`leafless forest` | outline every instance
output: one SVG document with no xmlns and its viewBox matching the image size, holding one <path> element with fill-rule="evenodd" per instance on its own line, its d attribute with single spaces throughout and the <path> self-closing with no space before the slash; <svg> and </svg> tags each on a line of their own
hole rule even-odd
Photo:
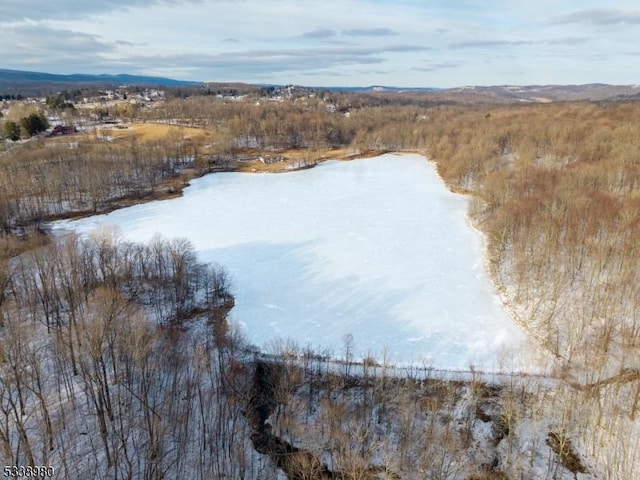
<svg viewBox="0 0 640 480">
<path fill-rule="evenodd" d="M 304 94 L 274 102 L 253 92 L 242 99 L 208 96 L 168 99 L 148 109 L 128 105 L 100 106 L 100 116 L 162 128 L 162 135 L 119 136 L 115 126 L 108 131 L 88 128 L 72 136 L 3 143 L 0 158 L 0 453 L 5 465 L 55 465 L 56 478 L 171 479 L 251 478 L 340 479 L 509 479 L 568 478 L 635 479 L 640 471 L 640 254 L 640 103 L 630 101 L 511 104 L 418 95 Z M 397 150 L 418 151 L 437 163 L 439 173 L 451 189 L 471 196 L 470 219 L 486 235 L 488 264 L 494 280 L 516 320 L 549 355 L 545 376 L 465 374 L 458 376 L 430 370 L 398 370 L 381 358 L 355 363 L 347 348 L 339 361 L 324 361 L 320 352 L 303 351 L 294 345 L 278 345 L 266 356 L 249 350 L 226 316 L 233 303 L 233 287 L 223 269 L 200 263 L 188 241 L 156 238 L 145 246 L 122 241 L 111 231 L 86 239 L 47 235 L 48 220 L 107 211 L 127 204 L 178 195 L 191 177 L 247 167 L 244 158 L 278 156 L 273 169 L 312 164 L 323 159 Z M 66 122 L 88 126 L 96 111 L 64 112 Z"/>
</svg>

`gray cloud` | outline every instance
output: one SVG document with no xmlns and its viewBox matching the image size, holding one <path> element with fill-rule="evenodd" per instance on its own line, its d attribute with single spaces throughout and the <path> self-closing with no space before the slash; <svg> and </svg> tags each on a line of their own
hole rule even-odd
<svg viewBox="0 0 640 480">
<path fill-rule="evenodd" d="M 369 74 L 384 75 L 391 73 L 393 73 L 393 70 L 381 69 L 367 69 L 365 70 L 360 70 L 359 69 L 358 74 L 367 75 Z"/>
<path fill-rule="evenodd" d="M 542 44 L 557 45 L 576 45 L 584 43 L 593 40 L 589 37 L 563 37 L 565 38 L 560 38 L 547 40 L 538 42 Z"/>
<path fill-rule="evenodd" d="M 506 40 L 477 40 L 475 41 L 466 41 L 453 43 L 448 46 L 451 48 L 487 48 L 509 46 L 531 45 L 535 43 L 533 41 L 523 40 L 510 41 Z"/>
<path fill-rule="evenodd" d="M 123 40 L 118 40 L 114 42 L 116 45 L 130 47 L 134 47 L 145 46 L 145 44 L 132 42 Z"/>
<path fill-rule="evenodd" d="M 328 40 L 324 43 L 331 45 L 355 45 L 355 43 L 353 42 L 341 40 Z"/>
<path fill-rule="evenodd" d="M 414 71 L 427 72 L 432 72 L 447 69 L 458 68 L 464 64 L 461 62 L 442 62 L 438 63 L 432 63 L 422 66 L 415 66 L 410 69 Z"/>
<path fill-rule="evenodd" d="M 600 26 L 625 25 L 635 25 L 640 24 L 640 11 L 636 10 L 620 10 L 604 8 L 593 8 L 591 9 L 580 10 L 571 13 L 553 18 L 550 23 L 555 24 L 588 24 Z"/>
<path fill-rule="evenodd" d="M 370 28 L 368 29 L 357 29 L 343 30 L 342 33 L 348 36 L 367 36 L 371 37 L 390 36 L 395 36 L 399 33 L 388 28 Z"/>
<path fill-rule="evenodd" d="M 104 55 L 114 50 L 114 45 L 103 42 L 97 36 L 89 34 L 60 29 L 56 29 L 41 25 L 23 25 L 12 27 L 2 27 L 1 31 L 4 42 L 0 43 L 0 55 L 5 65 L 11 64 L 36 65 L 64 65 L 65 69 L 82 67 L 83 69 L 89 65 L 104 63 Z"/>
<path fill-rule="evenodd" d="M 590 37 L 566 37 L 562 38 L 558 38 L 537 40 L 486 40 L 466 41 L 449 44 L 449 48 L 494 48 L 529 45 L 574 45 L 583 43 L 589 41 Z"/>
<path fill-rule="evenodd" d="M 387 60 L 386 54 L 409 52 L 419 52 L 429 50 L 425 47 L 410 45 L 392 45 L 375 48 L 363 47 L 333 47 L 298 49 L 268 50 L 254 50 L 207 55 L 183 54 L 128 57 L 125 63 L 133 68 L 138 65 L 144 65 L 151 68 L 163 68 L 170 69 L 191 68 L 205 73 L 228 77 L 230 72 L 238 79 L 248 76 L 271 76 L 294 72 L 311 72 L 323 69 L 333 69 L 337 67 L 382 64 Z"/>
<path fill-rule="evenodd" d="M 309 39 L 325 39 L 333 37 L 336 35 L 336 31 L 332 29 L 324 28 L 319 28 L 312 31 L 306 32 L 296 38 Z"/>
</svg>

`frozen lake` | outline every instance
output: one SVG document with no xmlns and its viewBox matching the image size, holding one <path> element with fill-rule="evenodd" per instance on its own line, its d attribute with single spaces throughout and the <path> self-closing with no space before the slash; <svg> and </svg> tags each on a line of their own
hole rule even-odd
<svg viewBox="0 0 640 480">
<path fill-rule="evenodd" d="M 302 346 L 311 346 L 320 350 L 330 348 L 334 355 L 343 355 L 346 335 L 352 335 L 356 358 L 371 354 L 381 358 L 385 349 L 390 359 L 402 362 L 417 362 L 444 368 L 468 368 L 471 364 L 492 370 L 511 348 L 519 350 L 526 337 L 504 309 L 485 270 L 482 254 L 483 239 L 466 221 L 467 198 L 448 191 L 436 173 L 434 165 L 419 155 L 394 154 L 348 162 L 326 162 L 312 169 L 282 174 L 218 173 L 194 180 L 181 198 L 144 204 L 89 218 L 55 223 L 54 229 L 74 230 L 84 235 L 101 226 L 116 225 L 124 238 L 147 242 L 156 232 L 168 237 L 187 237 L 194 245 L 202 260 L 220 263 L 231 275 L 236 303 L 231 315 L 251 343 L 264 348 L 277 339 L 292 339 Z"/>
</svg>

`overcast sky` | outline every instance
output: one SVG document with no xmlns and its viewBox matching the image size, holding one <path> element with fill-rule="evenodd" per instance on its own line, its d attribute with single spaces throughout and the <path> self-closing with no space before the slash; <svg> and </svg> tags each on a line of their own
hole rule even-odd
<svg viewBox="0 0 640 480">
<path fill-rule="evenodd" d="M 390 85 L 447 87 L 469 85 L 610 83 L 615 84 L 640 84 L 640 7 L 637 0 L 592 1 L 588 0 L 393 0 L 21 0 L 0 0 L 0 68 L 41 71 L 53 73 L 121 73 L 158 75 L 187 80 L 342 86 Z"/>
</svg>

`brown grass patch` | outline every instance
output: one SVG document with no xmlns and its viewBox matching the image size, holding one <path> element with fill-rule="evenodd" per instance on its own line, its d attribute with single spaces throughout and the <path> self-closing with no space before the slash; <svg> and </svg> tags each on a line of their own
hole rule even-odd
<svg viewBox="0 0 640 480">
<path fill-rule="evenodd" d="M 143 141 L 151 141 L 163 139 L 170 135 L 179 135 L 184 138 L 200 142 L 204 141 L 207 136 L 207 132 L 201 128 L 187 127 L 157 123 L 134 123 L 125 125 L 127 128 L 119 128 L 115 126 L 102 129 L 103 134 L 107 134 L 116 138 L 128 138 L 135 137 Z"/>
<path fill-rule="evenodd" d="M 333 148 L 331 149 L 314 150 L 304 149 L 290 149 L 275 153 L 271 152 L 261 152 L 257 150 L 246 150 L 240 154 L 249 156 L 252 155 L 265 157 L 270 156 L 283 156 L 283 161 L 272 163 L 264 163 L 259 160 L 246 161 L 238 162 L 234 170 L 238 172 L 251 173 L 280 173 L 313 167 L 316 164 L 329 160 L 334 160 L 345 161 L 375 157 L 386 152 L 379 150 L 354 151 L 352 148 Z"/>
<path fill-rule="evenodd" d="M 51 240 L 46 235 L 36 230 L 32 230 L 22 235 L 3 233 L 0 234 L 0 260 L 5 260 L 9 258 L 17 256 L 27 251 L 46 245 Z"/>
<path fill-rule="evenodd" d="M 573 473 L 575 474 L 580 473 L 587 473 L 587 470 L 575 451 L 571 441 L 562 434 L 559 434 L 555 432 L 549 432 L 547 440 L 547 443 L 550 447 L 558 456 L 563 466 Z"/>
</svg>

